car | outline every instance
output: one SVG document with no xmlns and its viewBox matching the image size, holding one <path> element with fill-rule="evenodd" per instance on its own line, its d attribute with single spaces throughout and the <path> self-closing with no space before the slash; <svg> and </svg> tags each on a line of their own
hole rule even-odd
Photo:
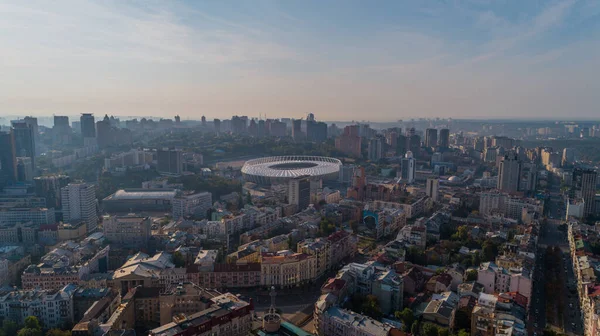
<svg viewBox="0 0 600 336">
<path fill-rule="evenodd" d="M 537 328 L 538 326 L 537 321 L 535 324 L 534 322 L 534 327 Z"/>
</svg>

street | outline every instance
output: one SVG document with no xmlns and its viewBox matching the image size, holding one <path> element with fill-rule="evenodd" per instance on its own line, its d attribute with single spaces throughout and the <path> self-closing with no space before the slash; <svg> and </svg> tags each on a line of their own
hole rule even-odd
<svg viewBox="0 0 600 336">
<path fill-rule="evenodd" d="M 572 262 L 570 257 L 569 248 L 566 231 L 558 230 L 561 223 L 560 219 L 564 214 L 564 204 L 559 197 L 552 197 L 548 203 L 548 219 L 546 223 L 542 228 L 540 238 L 538 244 L 538 252 L 536 256 L 536 270 L 534 275 L 533 294 L 529 318 L 530 326 L 529 325 L 530 336 L 534 333 L 540 335 L 548 325 L 546 308 L 548 299 L 553 295 L 564 295 L 562 302 L 566 302 L 562 316 L 550 317 L 559 319 L 565 332 L 570 335 L 583 335 L 583 330 L 582 319 L 576 287 L 575 279 Z M 546 293 L 544 255 L 548 246 L 558 246 L 560 249 L 560 255 L 562 267 L 556 271 L 565 272 L 562 279 L 566 279 L 562 288 L 567 289 L 556 293 Z M 557 302 L 562 301 L 554 298 L 552 302 Z"/>
</svg>

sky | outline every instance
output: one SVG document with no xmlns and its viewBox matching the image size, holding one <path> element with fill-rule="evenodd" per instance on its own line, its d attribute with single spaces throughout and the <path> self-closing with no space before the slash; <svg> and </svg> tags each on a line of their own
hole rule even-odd
<svg viewBox="0 0 600 336">
<path fill-rule="evenodd" d="M 535 0 L 355 1 L 351 0 L 335 1 L 290 0 L 282 1 L 170 1 L 76 0 L 41 1 L 2 0 L 0 4 L 0 115 L 75 115 L 82 113 L 168 117 L 179 115 L 184 119 L 227 118 L 232 115 L 299 118 L 313 112 L 319 120 L 353 120 L 388 121 L 420 117 L 487 118 L 531 118 L 600 119 L 600 0 L 540 1 Z"/>
</svg>

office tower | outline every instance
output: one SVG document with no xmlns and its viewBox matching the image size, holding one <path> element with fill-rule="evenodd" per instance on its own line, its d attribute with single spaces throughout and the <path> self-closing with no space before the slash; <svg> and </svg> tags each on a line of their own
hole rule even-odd
<svg viewBox="0 0 600 336">
<path fill-rule="evenodd" d="M 54 116 L 54 121 L 53 125 L 55 128 L 66 129 L 70 128 L 69 120 L 68 116 Z"/>
<path fill-rule="evenodd" d="M 52 131 L 53 137 L 53 142 L 56 144 L 70 144 L 71 142 L 72 131 L 69 122 L 69 118 L 66 116 L 54 116 L 54 123 Z"/>
<path fill-rule="evenodd" d="M 96 206 L 95 186 L 93 184 L 83 183 L 70 183 L 61 189 L 61 198 L 64 222 L 73 223 L 83 222 L 86 224 L 88 233 L 92 232 L 96 229 L 98 221 Z"/>
<path fill-rule="evenodd" d="M 112 128 L 109 117 L 106 114 L 103 120 L 96 122 L 96 128 L 97 144 L 99 148 L 105 148 L 111 146 L 114 138 L 114 134 L 112 134 Z"/>
<path fill-rule="evenodd" d="M 396 147 L 396 154 L 401 155 L 399 156 L 404 156 L 408 149 L 407 145 L 408 143 L 407 137 L 405 135 L 401 134 L 399 134 L 397 138 Z"/>
<path fill-rule="evenodd" d="M 307 121 L 307 140 L 314 142 L 323 142 L 327 140 L 327 130 L 328 128 L 326 123 L 322 122 L 311 121 Z"/>
<path fill-rule="evenodd" d="M 296 119 L 298 120 L 293 120 L 292 125 L 292 138 L 296 141 L 301 141 L 304 139 L 304 135 L 302 131 L 302 120 L 300 119 Z"/>
<path fill-rule="evenodd" d="M 450 132 L 449 134 L 449 129 L 445 128 L 439 131 L 439 135 L 438 142 L 439 147 L 444 148 L 448 148 L 449 146 L 449 138 Z"/>
<path fill-rule="evenodd" d="M 214 130 L 217 134 L 220 133 L 221 129 L 221 123 L 220 119 L 214 119 L 213 122 Z"/>
<path fill-rule="evenodd" d="M 310 179 L 306 176 L 301 176 L 290 180 L 288 187 L 288 204 L 293 204 L 297 205 L 297 210 L 301 211 L 305 209 L 309 206 L 310 202 Z"/>
<path fill-rule="evenodd" d="M 81 129 L 81 133 L 84 138 L 96 138 L 95 118 L 94 118 L 93 114 L 85 113 L 81 115 L 80 119 Z"/>
<path fill-rule="evenodd" d="M 162 149 L 157 151 L 157 169 L 159 173 L 166 174 L 180 175 L 183 170 L 183 156 L 182 151 L 173 149 Z"/>
<path fill-rule="evenodd" d="M 512 152 L 507 154 L 501 159 L 500 163 L 498 180 L 497 189 L 501 191 L 506 192 L 513 193 L 519 191 L 519 187 L 521 179 L 521 169 L 522 163 L 518 158 L 516 153 Z"/>
<path fill-rule="evenodd" d="M 394 131 L 391 131 L 387 133 L 385 138 L 386 140 L 386 144 L 391 148 L 395 150 L 396 150 L 397 146 L 398 137 L 398 133 Z"/>
<path fill-rule="evenodd" d="M 257 125 L 258 127 L 257 137 L 264 137 L 268 135 L 268 129 L 267 129 L 265 120 L 259 120 Z"/>
<path fill-rule="evenodd" d="M 257 137 L 258 135 L 258 126 L 255 119 L 251 119 L 248 128 L 247 126 L 247 131 L 250 136 Z"/>
<path fill-rule="evenodd" d="M 436 178 L 428 178 L 426 184 L 426 193 L 432 200 L 437 202 L 439 199 L 439 180 Z"/>
<path fill-rule="evenodd" d="M 49 208 L 54 208 L 59 209 L 62 207 L 61 198 L 61 189 L 69 184 L 70 180 L 69 176 L 63 175 L 51 175 L 49 176 L 45 176 L 35 177 L 34 180 L 35 194 L 39 197 L 44 197 L 46 200 L 46 206 Z"/>
<path fill-rule="evenodd" d="M 309 113 L 307 116 L 307 121 L 315 121 L 315 117 L 313 113 Z"/>
<path fill-rule="evenodd" d="M 285 137 L 287 132 L 287 126 L 285 123 L 278 120 L 275 120 L 271 122 L 269 127 L 270 135 L 276 137 Z"/>
<path fill-rule="evenodd" d="M 597 172 L 590 169 L 576 168 L 573 172 L 573 186 L 577 197 L 583 198 L 584 202 L 584 217 L 595 214 L 595 200 L 596 186 Z"/>
<path fill-rule="evenodd" d="M 206 127 L 207 123 L 206 118 L 207 117 L 203 116 L 201 118 L 201 125 L 202 127 Z M 177 117 L 176 120 L 177 122 Z"/>
<path fill-rule="evenodd" d="M 369 140 L 368 149 L 368 158 L 369 160 L 374 162 L 379 160 L 384 157 L 383 156 L 383 150 L 384 142 L 382 138 L 380 137 L 376 137 Z"/>
<path fill-rule="evenodd" d="M 180 124 L 181 122 L 181 117 L 178 115 L 177 115 L 174 117 L 175 121 L 176 124 Z"/>
<path fill-rule="evenodd" d="M 39 136 L 38 123 L 37 118 L 28 116 L 26 118 L 11 121 L 11 124 L 18 124 L 23 123 L 29 126 L 31 129 L 33 136 L 34 152 L 33 150 L 34 156 L 40 155 L 39 154 L 39 147 L 40 143 Z M 16 134 L 15 137 L 15 146 L 17 146 L 16 141 Z M 17 156 L 19 156 L 18 151 L 17 152 Z"/>
<path fill-rule="evenodd" d="M 416 162 L 411 151 L 408 151 L 405 155 L 405 157 L 401 159 L 401 165 L 400 178 L 403 183 L 410 184 L 414 182 L 416 173 Z"/>
<path fill-rule="evenodd" d="M 24 122 L 13 122 L 13 130 L 15 146 L 15 152 L 17 157 L 31 157 L 31 166 L 34 171 L 35 167 L 35 140 L 34 131 L 31 125 Z"/>
<path fill-rule="evenodd" d="M 537 164 L 530 162 L 522 163 L 521 172 L 521 179 L 519 187 L 519 191 L 530 192 L 535 191 L 537 184 Z"/>
<path fill-rule="evenodd" d="M 413 134 L 408 137 L 408 146 L 407 150 L 412 152 L 415 156 L 420 152 L 421 142 L 421 138 L 418 134 Z"/>
<path fill-rule="evenodd" d="M 247 131 L 247 124 L 248 120 L 247 116 L 233 116 L 231 120 L 232 128 L 232 132 L 238 134 L 245 134 Z"/>
<path fill-rule="evenodd" d="M 355 157 L 361 157 L 361 151 L 362 139 L 359 135 L 359 129 L 358 125 L 351 125 L 344 128 L 343 134 L 336 138 L 335 143 L 337 149 L 348 155 Z"/>
<path fill-rule="evenodd" d="M 32 158 L 28 157 L 17 157 L 17 180 L 20 182 L 32 181 L 34 172 L 32 166 Z"/>
<path fill-rule="evenodd" d="M 480 137 L 476 137 L 478 138 L 475 138 L 473 143 L 473 147 L 476 151 L 483 152 L 485 149 L 485 143 L 484 138 Z"/>
<path fill-rule="evenodd" d="M 568 167 L 572 165 L 575 160 L 575 149 L 573 148 L 565 148 L 563 149 L 562 160 L 562 166 L 564 167 Z"/>
<path fill-rule="evenodd" d="M 16 153 L 14 137 L 12 130 L 7 132 L 0 131 L 0 187 L 2 187 L 17 181 L 17 168 Z"/>
<path fill-rule="evenodd" d="M 425 134 L 425 146 L 428 147 L 436 147 L 438 142 L 437 129 L 427 128 Z"/>
</svg>

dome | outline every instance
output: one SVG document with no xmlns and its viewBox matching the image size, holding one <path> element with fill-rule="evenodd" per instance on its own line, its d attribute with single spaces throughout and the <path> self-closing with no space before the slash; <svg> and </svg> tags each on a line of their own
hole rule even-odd
<svg viewBox="0 0 600 336">
<path fill-rule="evenodd" d="M 456 176 L 452 176 L 447 180 L 450 182 L 459 182 L 460 180 L 460 178 Z"/>
</svg>

